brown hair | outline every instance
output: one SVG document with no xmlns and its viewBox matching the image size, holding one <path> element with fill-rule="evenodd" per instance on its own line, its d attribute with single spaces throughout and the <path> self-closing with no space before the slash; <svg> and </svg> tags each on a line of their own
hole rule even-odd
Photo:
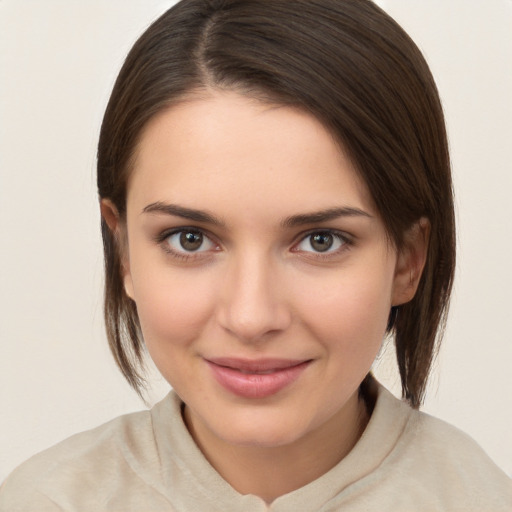
<svg viewBox="0 0 512 512">
<path fill-rule="evenodd" d="M 368 188 L 390 236 L 397 248 L 402 247 L 404 232 L 422 217 L 429 218 L 431 229 L 427 261 L 415 298 L 408 303 L 392 309 L 387 330 L 394 335 L 403 395 L 415 408 L 421 404 L 432 363 L 442 333 L 452 285 L 455 261 L 455 229 L 449 156 L 443 113 L 435 83 L 420 51 L 399 25 L 370 0 L 182 0 L 152 24 L 132 48 L 118 76 L 102 124 L 98 150 L 98 188 L 100 198 L 110 198 L 123 218 L 126 210 L 126 188 L 135 149 L 142 130 L 150 118 L 190 92 L 205 87 L 232 89 L 259 98 L 296 106 L 310 112 L 330 130 L 348 152 Z M 123 291 L 120 257 L 116 242 L 106 223 L 102 221 L 106 271 L 105 318 L 110 347 L 123 374 L 139 394 L 144 383 L 142 337 L 135 304 Z"/>
</svg>

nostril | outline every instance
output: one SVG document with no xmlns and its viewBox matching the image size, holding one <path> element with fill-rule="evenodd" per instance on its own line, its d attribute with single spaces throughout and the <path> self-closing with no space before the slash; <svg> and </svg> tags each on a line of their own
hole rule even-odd
<svg viewBox="0 0 512 512">
<path fill-rule="evenodd" d="M 264 308 L 247 307 L 241 308 L 231 304 L 220 316 L 220 323 L 223 328 L 241 341 L 248 342 L 254 342 L 263 341 L 284 331 L 288 326 L 290 322 L 290 316 L 283 308 L 275 304 Z"/>
</svg>

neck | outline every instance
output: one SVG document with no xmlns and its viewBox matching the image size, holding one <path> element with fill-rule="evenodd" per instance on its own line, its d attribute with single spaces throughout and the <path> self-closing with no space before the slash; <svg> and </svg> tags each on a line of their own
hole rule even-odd
<svg viewBox="0 0 512 512">
<path fill-rule="evenodd" d="M 365 402 L 356 392 L 345 406 L 321 426 L 295 442 L 282 446 L 265 447 L 259 446 L 234 445 L 214 436 L 200 423 L 191 418 L 189 409 L 185 407 L 184 416 L 188 428 L 196 443 L 210 463 L 217 471 L 235 490 L 244 495 L 249 494 L 258 496 L 268 503 L 283 495 L 302 487 L 322 476 L 340 462 L 352 449 L 362 434 L 369 420 L 369 416 Z"/>
</svg>

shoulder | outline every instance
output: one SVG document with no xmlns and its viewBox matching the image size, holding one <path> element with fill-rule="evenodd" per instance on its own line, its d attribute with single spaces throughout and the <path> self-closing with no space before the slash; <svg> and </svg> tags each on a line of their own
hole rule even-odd
<svg viewBox="0 0 512 512">
<path fill-rule="evenodd" d="M 152 433 L 152 419 L 150 411 L 142 411 L 119 417 L 91 430 L 77 434 L 34 456 L 16 468 L 0 487 L 0 511 L 37 510 L 42 512 L 68 509 L 63 502 L 67 500 L 65 493 L 71 489 L 74 496 L 79 502 L 81 493 L 90 496 L 91 486 L 101 495 L 102 487 L 107 488 L 127 474 L 133 473 L 130 467 L 137 458 L 137 454 L 144 453 L 150 458 L 155 449 Z"/>
<path fill-rule="evenodd" d="M 410 419 L 404 432 L 404 440 L 409 442 L 423 460 L 432 463 L 442 462 L 444 467 L 459 468 L 457 472 L 458 476 L 468 478 L 479 477 L 483 478 L 487 475 L 492 475 L 499 479 L 507 475 L 500 469 L 496 465 L 474 439 L 451 424 L 420 411 L 412 411 Z"/>
<path fill-rule="evenodd" d="M 401 403 L 402 408 L 408 407 L 408 419 L 391 456 L 387 462 L 403 477 L 403 483 L 407 483 L 420 489 L 419 493 L 434 495 L 442 510 L 472 510 L 507 511 L 512 510 L 512 480 L 496 465 L 479 445 L 468 435 L 446 422 L 419 411 L 410 409 L 407 404 Z"/>
</svg>

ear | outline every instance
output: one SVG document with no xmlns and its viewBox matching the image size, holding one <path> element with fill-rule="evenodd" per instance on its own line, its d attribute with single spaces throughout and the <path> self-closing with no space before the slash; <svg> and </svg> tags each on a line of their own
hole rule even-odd
<svg viewBox="0 0 512 512">
<path fill-rule="evenodd" d="M 392 306 L 398 306 L 412 300 L 417 290 L 418 286 L 426 261 L 430 232 L 430 223 L 427 218 L 423 217 L 405 232 L 403 246 L 398 252 L 394 279 L 392 301 Z"/>
<path fill-rule="evenodd" d="M 124 286 L 126 294 L 133 300 L 133 284 L 130 270 L 129 257 L 126 228 L 126 223 L 123 222 L 116 207 L 110 199 L 102 199 L 100 203 L 100 209 L 102 217 L 110 230 L 116 242 L 116 248 L 119 253 L 121 261 L 121 269 Z"/>
</svg>

